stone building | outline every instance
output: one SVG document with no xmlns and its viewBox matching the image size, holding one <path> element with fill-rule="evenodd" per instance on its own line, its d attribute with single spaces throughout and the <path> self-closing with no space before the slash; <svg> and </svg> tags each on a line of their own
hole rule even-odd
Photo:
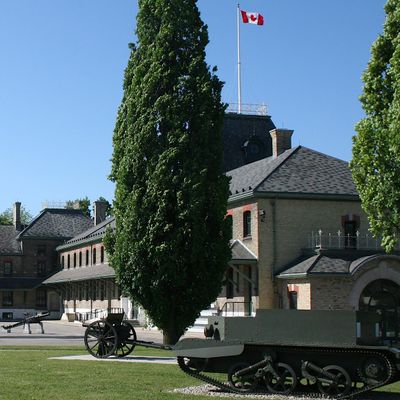
<svg viewBox="0 0 400 400">
<path fill-rule="evenodd" d="M 94 226 L 57 247 L 59 262 L 62 269 L 43 282 L 45 287 L 52 288 L 60 294 L 61 306 L 61 313 L 70 320 L 85 320 L 104 316 L 111 312 L 119 312 L 123 310 L 128 317 L 140 320 L 143 324 L 145 316 L 139 308 L 134 308 L 128 298 L 124 297 L 115 282 L 115 271 L 109 266 L 107 254 L 104 249 L 103 239 L 107 229 L 113 229 L 115 225 L 115 218 L 106 219 L 104 212 L 104 202 L 96 201 L 95 206 Z"/>
<path fill-rule="evenodd" d="M 40 311 L 49 310 L 56 317 L 59 311 L 59 299 L 56 293 L 41 286 L 43 281 L 58 270 L 58 259 L 56 250 L 57 246 L 86 229 L 92 224 L 91 220 L 79 210 L 65 209 L 45 209 L 25 227 L 21 225 L 20 208 L 21 204 L 18 202 L 14 204 L 13 217 L 13 225 L 0 225 L 0 320 L 23 318 L 25 312 L 35 314 Z"/>
<path fill-rule="evenodd" d="M 272 155 L 228 172 L 231 177 L 228 217 L 232 219 L 232 259 L 226 274 L 226 287 L 217 300 L 218 306 L 226 314 L 252 314 L 256 308 L 335 309 L 373 310 L 382 316 L 381 330 L 384 337 L 390 338 L 399 336 L 400 288 L 400 257 L 395 254 L 385 255 L 380 246 L 380 241 L 369 234 L 369 225 L 353 182 L 348 163 L 302 146 L 291 147 L 292 130 L 273 129 L 270 133 L 272 140 Z"/>
</svg>

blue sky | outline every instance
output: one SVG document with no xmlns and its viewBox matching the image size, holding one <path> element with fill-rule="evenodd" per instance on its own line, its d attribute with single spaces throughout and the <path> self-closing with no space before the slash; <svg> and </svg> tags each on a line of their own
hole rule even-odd
<svg viewBox="0 0 400 400">
<path fill-rule="evenodd" d="M 94 202 L 100 195 L 112 200 L 114 187 L 108 179 L 112 149 L 112 135 L 117 109 L 121 99 L 123 74 L 129 54 L 128 43 L 135 41 L 134 32 L 137 0 L 0 0 L 0 128 L 1 148 L 0 171 L 0 213 L 18 200 L 33 214 L 40 212 L 43 201 L 63 201 L 87 196 Z M 369 59 L 371 45 L 383 28 L 385 0 L 242 0 L 241 9 L 263 13 L 265 26 L 241 25 L 242 41 L 243 103 L 267 103 L 269 113 L 277 126 L 294 129 L 293 145 L 303 145 L 345 160 L 350 160 L 354 125 L 363 115 L 358 99 L 362 89 L 361 75 Z M 232 0 L 199 0 L 198 5 L 209 28 L 210 43 L 207 50 L 208 64 L 218 66 L 220 79 L 224 81 L 223 100 L 236 103 L 237 94 L 236 83 L 236 2 Z"/>
</svg>

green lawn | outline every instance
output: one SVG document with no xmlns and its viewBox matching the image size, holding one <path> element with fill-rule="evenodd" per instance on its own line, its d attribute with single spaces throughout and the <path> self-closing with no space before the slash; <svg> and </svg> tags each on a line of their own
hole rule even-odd
<svg viewBox="0 0 400 400">
<path fill-rule="evenodd" d="M 1 371 L 0 376 L 0 400 L 7 400 L 24 399 L 29 400 L 85 400 L 164 399 L 168 400 L 205 399 L 210 397 L 198 396 L 191 396 L 167 392 L 171 389 L 199 384 L 199 381 L 192 379 L 181 372 L 177 365 L 140 364 L 109 362 L 49 360 L 49 357 L 83 354 L 87 354 L 83 348 L 73 347 L 17 347 L 5 346 L 0 348 Z M 138 355 L 153 355 L 172 356 L 170 352 L 151 349 L 137 348 L 133 354 Z M 400 399 L 400 384 L 395 384 L 384 389 L 395 393 L 381 396 L 371 396 L 377 398 Z"/>
</svg>

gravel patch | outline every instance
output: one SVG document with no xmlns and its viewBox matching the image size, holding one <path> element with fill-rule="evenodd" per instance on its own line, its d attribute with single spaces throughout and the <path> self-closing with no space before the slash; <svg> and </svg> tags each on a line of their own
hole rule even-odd
<svg viewBox="0 0 400 400">
<path fill-rule="evenodd" d="M 302 396 L 281 396 L 273 394 L 237 394 L 225 392 L 219 389 L 214 386 L 209 384 L 203 385 L 177 389 L 172 390 L 171 392 L 184 394 L 191 395 L 204 395 L 212 397 L 239 398 L 245 397 L 249 399 L 254 399 L 281 400 L 326 400 L 326 399 L 314 397 Z"/>
</svg>

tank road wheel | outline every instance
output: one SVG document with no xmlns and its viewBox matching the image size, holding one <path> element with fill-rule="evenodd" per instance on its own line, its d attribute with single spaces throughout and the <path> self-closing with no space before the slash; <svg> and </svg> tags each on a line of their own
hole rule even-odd
<svg viewBox="0 0 400 400">
<path fill-rule="evenodd" d="M 274 368 L 278 376 L 275 376 L 270 370 L 264 378 L 265 383 L 268 389 L 271 393 L 280 394 L 289 394 L 296 388 L 297 382 L 297 377 L 293 369 L 288 364 L 282 363 L 277 363 Z"/>
<path fill-rule="evenodd" d="M 248 374 L 241 376 L 234 375 L 239 371 L 250 366 L 251 365 L 245 362 L 241 362 L 243 363 L 238 363 L 233 365 L 230 369 L 228 373 L 228 381 L 231 386 L 238 391 L 245 393 L 254 391 L 258 384 L 258 382 L 253 373 Z"/>
<path fill-rule="evenodd" d="M 179 357 L 177 358 L 178 364 L 182 370 L 190 374 L 193 373 L 198 373 L 202 372 L 205 368 L 207 364 L 208 360 L 207 358 L 200 358 L 190 357 L 192 358 L 184 357 Z"/>
<path fill-rule="evenodd" d="M 94 322 L 89 325 L 85 332 L 84 336 L 84 340 L 85 346 L 88 352 L 92 355 L 97 358 L 106 358 L 114 354 L 117 346 L 117 334 L 115 328 L 108 322 L 103 320 L 99 320 Z"/>
<path fill-rule="evenodd" d="M 374 385 L 386 380 L 390 374 L 388 367 L 382 359 L 378 357 L 370 357 L 365 359 L 362 363 L 360 373 L 362 380 L 368 384 Z"/>
<path fill-rule="evenodd" d="M 333 375 L 333 379 L 330 379 L 324 376 L 319 378 L 317 383 L 319 391 L 323 394 L 330 397 L 338 397 L 346 395 L 350 391 L 352 386 L 352 382 L 350 377 L 346 370 L 339 366 L 334 365 L 330 365 L 323 368 L 323 371 Z"/>
<path fill-rule="evenodd" d="M 134 343 L 137 339 L 136 333 L 134 327 L 129 323 L 125 321 L 122 321 L 121 326 L 118 331 L 118 342 L 115 354 L 118 357 L 124 357 L 130 354 L 134 349 L 136 344 Z"/>
</svg>

